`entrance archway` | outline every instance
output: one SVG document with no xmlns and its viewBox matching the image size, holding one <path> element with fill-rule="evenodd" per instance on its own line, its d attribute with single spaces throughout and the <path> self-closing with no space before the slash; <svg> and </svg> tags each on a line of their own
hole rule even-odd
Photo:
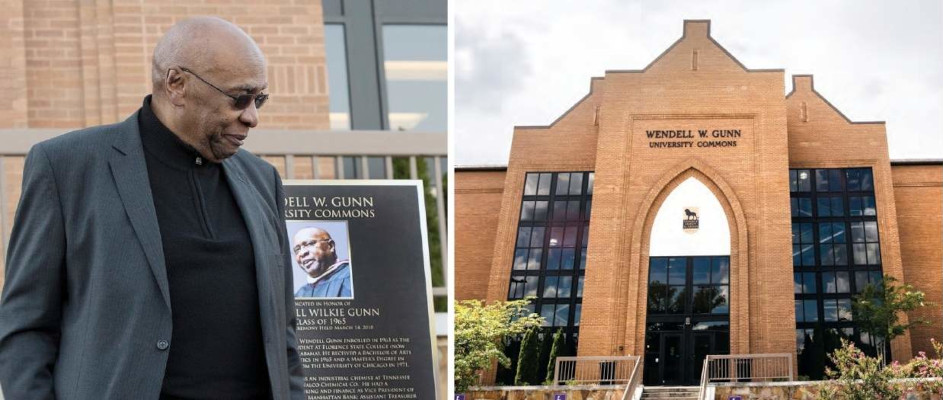
<svg viewBox="0 0 943 400">
<path fill-rule="evenodd" d="M 649 237 L 646 312 L 644 351 L 645 366 L 644 384 L 649 385 L 697 385 L 704 358 L 707 354 L 728 354 L 730 350 L 730 252 L 731 244 L 730 229 L 724 208 L 710 189 L 692 175 L 678 184 L 662 202 L 652 224 Z"/>
</svg>

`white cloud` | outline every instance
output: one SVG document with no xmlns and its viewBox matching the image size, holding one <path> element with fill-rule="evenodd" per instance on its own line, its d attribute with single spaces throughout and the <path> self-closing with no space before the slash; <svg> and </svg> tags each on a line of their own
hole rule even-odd
<svg viewBox="0 0 943 400">
<path fill-rule="evenodd" d="M 749 68 L 786 68 L 786 91 L 791 90 L 791 74 L 814 73 L 816 89 L 852 120 L 886 120 L 891 158 L 943 158 L 943 3 L 937 0 L 885 1 L 858 1 L 854 0 L 777 2 L 740 0 L 720 1 L 649 1 L 465 0 L 452 2 L 455 18 L 455 113 L 456 165 L 506 164 L 514 125 L 548 125 L 588 92 L 590 78 L 615 69 L 642 69 L 681 36 L 683 19 L 712 19 L 712 36 Z"/>
</svg>

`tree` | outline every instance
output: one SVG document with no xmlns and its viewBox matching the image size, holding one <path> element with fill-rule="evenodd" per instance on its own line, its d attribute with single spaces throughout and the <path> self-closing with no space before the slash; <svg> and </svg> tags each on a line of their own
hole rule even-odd
<svg viewBox="0 0 943 400">
<path fill-rule="evenodd" d="M 855 296 L 852 306 L 854 321 L 860 330 L 867 333 L 882 359 L 886 362 L 887 358 L 886 349 L 887 343 L 897 337 L 902 335 L 913 326 L 928 324 L 927 320 L 915 319 L 905 323 L 900 321 L 902 313 L 912 311 L 925 305 L 925 295 L 908 284 L 896 284 L 897 280 L 889 275 L 884 275 L 883 280 L 877 285 L 867 284 L 860 294 Z"/>
<path fill-rule="evenodd" d="M 555 364 L 557 357 L 563 354 L 565 345 L 562 328 L 557 330 L 557 331 L 553 336 L 552 344 L 547 365 L 547 373 L 545 378 L 545 382 L 552 382 L 554 378 Z"/>
<path fill-rule="evenodd" d="M 538 344 L 539 342 L 537 328 L 526 330 L 522 343 L 518 359 L 518 367 L 515 379 L 515 385 L 525 385 L 538 383 L 537 381 L 539 361 L 538 362 L 539 353 Z"/>
<path fill-rule="evenodd" d="M 495 361 L 506 367 L 510 365 L 510 360 L 503 352 L 503 343 L 506 338 L 516 336 L 535 329 L 542 324 L 543 319 L 526 308 L 530 299 L 503 302 L 495 302 L 489 305 L 477 300 L 460 301 L 455 303 L 454 334 L 454 344 L 455 348 L 454 367 L 455 372 L 454 379 L 456 392 L 463 392 L 470 386 L 477 383 L 479 371 L 490 368 Z"/>
</svg>

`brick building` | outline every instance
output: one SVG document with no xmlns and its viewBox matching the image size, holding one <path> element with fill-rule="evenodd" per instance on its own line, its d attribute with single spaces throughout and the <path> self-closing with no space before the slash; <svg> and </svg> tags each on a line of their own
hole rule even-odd
<svg viewBox="0 0 943 400">
<path fill-rule="evenodd" d="M 894 359 L 906 360 L 918 351 L 930 350 L 929 339 L 943 335 L 943 161 L 890 161 L 884 122 L 852 122 L 814 89 L 812 75 L 793 75 L 794 90 L 785 96 L 784 71 L 747 69 L 710 36 L 710 21 L 685 21 L 683 36 L 643 70 L 607 71 L 604 77 L 592 79 L 589 93 L 549 126 L 515 126 L 508 167 L 456 169 L 456 299 L 504 300 L 534 296 L 533 311 L 545 317 L 550 330 L 562 329 L 577 356 L 644 355 L 645 384 L 689 384 L 698 381 L 704 354 L 795 353 L 800 375 L 820 376 L 825 353 L 841 337 L 849 337 L 874 352 L 878 342 L 856 328 L 851 311 L 851 296 L 886 274 L 917 287 L 935 304 L 914 313 L 933 322 L 913 330 L 888 345 Z"/>
</svg>

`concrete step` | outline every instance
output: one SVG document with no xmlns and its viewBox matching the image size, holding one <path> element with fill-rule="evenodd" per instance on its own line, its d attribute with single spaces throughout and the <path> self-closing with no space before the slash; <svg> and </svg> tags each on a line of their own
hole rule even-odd
<svg viewBox="0 0 943 400">
<path fill-rule="evenodd" d="M 644 387 L 641 399 L 646 400 L 664 399 L 677 400 L 696 400 L 699 393 L 699 387 Z"/>
</svg>

